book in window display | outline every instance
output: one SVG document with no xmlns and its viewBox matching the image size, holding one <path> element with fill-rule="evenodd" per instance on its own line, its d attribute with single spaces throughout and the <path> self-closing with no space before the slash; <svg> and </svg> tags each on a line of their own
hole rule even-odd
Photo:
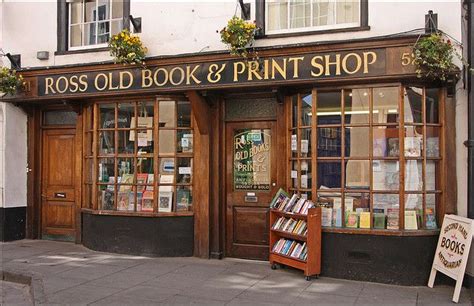
<svg viewBox="0 0 474 306">
<path fill-rule="evenodd" d="M 142 198 L 142 202 L 141 211 L 152 212 L 153 210 L 153 199 L 154 195 L 152 191 L 145 191 L 143 194 Z"/>
<path fill-rule="evenodd" d="M 422 137 L 417 136 L 415 137 L 405 137 L 404 145 L 404 149 L 405 157 L 420 157 L 421 155 L 422 141 Z"/>
<path fill-rule="evenodd" d="M 109 190 L 105 190 L 101 191 L 101 197 L 102 209 L 105 210 L 114 210 L 114 192 Z"/>
<path fill-rule="evenodd" d="M 346 224 L 345 224 L 347 228 L 358 228 L 358 214 L 355 212 L 350 211 L 346 211 Z"/>
<path fill-rule="evenodd" d="M 188 133 L 183 135 L 181 139 L 181 152 L 186 153 L 191 153 L 193 150 L 193 134 Z"/>
<path fill-rule="evenodd" d="M 191 190 L 187 189 L 178 189 L 177 192 L 177 202 L 176 211 L 188 211 L 190 206 L 192 202 L 191 197 Z"/>
<path fill-rule="evenodd" d="M 161 212 L 171 212 L 172 210 L 172 204 L 173 192 L 171 191 L 159 191 L 158 204 L 158 211 Z"/>
<path fill-rule="evenodd" d="M 118 192 L 117 201 L 117 210 L 120 211 L 127 211 L 129 208 L 129 194 L 133 194 L 134 193 L 126 192 Z"/>
<path fill-rule="evenodd" d="M 417 220 L 417 215 L 415 210 L 406 210 L 404 214 L 405 229 L 408 230 L 416 230 L 418 229 Z"/>
<path fill-rule="evenodd" d="M 398 157 L 399 155 L 399 138 L 389 138 L 387 139 L 388 145 L 388 157 Z"/>
<path fill-rule="evenodd" d="M 383 209 L 379 210 L 381 209 L 378 210 L 374 208 L 373 219 L 373 228 L 376 229 L 385 229 L 385 220 L 386 220 L 384 211 Z"/>
<path fill-rule="evenodd" d="M 437 229 L 437 226 L 435 213 L 433 208 L 426 208 L 426 228 L 429 229 Z"/>
<path fill-rule="evenodd" d="M 370 212 L 363 211 L 359 213 L 359 228 L 369 229 L 370 227 Z"/>
<path fill-rule="evenodd" d="M 138 192 L 142 192 L 145 191 L 148 178 L 148 174 L 146 173 L 138 173 L 137 176 L 137 190 Z"/>
<path fill-rule="evenodd" d="M 387 211 L 387 229 L 398 230 L 399 228 L 399 208 L 388 208 Z"/>
<path fill-rule="evenodd" d="M 120 191 L 129 191 L 133 188 L 132 187 L 134 176 L 133 174 L 123 174 L 120 181 L 121 186 L 120 187 Z M 124 185 L 125 184 L 127 185 Z"/>
</svg>

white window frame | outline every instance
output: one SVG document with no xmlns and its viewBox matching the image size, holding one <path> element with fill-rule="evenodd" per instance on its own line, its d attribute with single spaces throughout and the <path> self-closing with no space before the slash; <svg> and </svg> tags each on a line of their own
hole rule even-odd
<svg viewBox="0 0 474 306">
<path fill-rule="evenodd" d="M 106 4 L 100 4 L 103 5 L 108 5 L 109 15 L 109 19 L 106 19 L 99 21 L 97 16 L 97 20 L 90 22 L 86 22 L 83 20 L 84 16 L 85 4 L 85 0 L 80 0 L 82 4 L 81 21 L 78 23 L 71 23 L 72 4 L 74 2 L 70 0 L 67 1 L 68 5 L 68 23 L 67 27 L 68 35 L 68 50 L 78 50 L 93 49 L 107 47 L 109 43 L 103 43 L 97 44 L 98 35 L 99 23 L 109 22 L 109 30 L 110 34 L 112 30 L 112 22 L 117 21 L 123 20 L 123 15 L 119 18 L 112 18 L 112 14 L 113 0 L 111 0 Z M 84 45 L 85 39 L 84 29 L 86 24 L 95 24 L 95 34 L 96 44 Z M 76 25 L 81 25 L 82 46 L 71 46 L 71 28 Z M 99 1 L 95 0 L 95 11 L 98 15 L 99 7 Z M 123 2 L 117 2 L 118 5 L 123 5 Z"/>
<path fill-rule="evenodd" d="M 288 27 L 287 29 L 273 30 L 269 30 L 269 23 L 268 6 L 272 1 L 265 1 L 265 31 L 267 35 L 282 34 L 294 33 L 305 32 L 314 32 L 326 30 L 340 29 L 357 27 L 361 26 L 361 0 L 358 0 L 358 11 L 359 21 L 357 22 L 336 24 L 320 26 L 315 26 L 295 28 L 290 28 L 290 2 L 297 2 L 294 0 L 288 0 L 287 3 L 288 7 L 287 12 L 287 23 Z M 310 2 L 311 6 L 310 13 L 310 21 L 313 22 L 313 6 L 314 2 Z M 337 20 L 337 5 L 335 5 L 334 10 L 335 20 Z M 333 0 L 335 4 L 339 0 Z"/>
</svg>

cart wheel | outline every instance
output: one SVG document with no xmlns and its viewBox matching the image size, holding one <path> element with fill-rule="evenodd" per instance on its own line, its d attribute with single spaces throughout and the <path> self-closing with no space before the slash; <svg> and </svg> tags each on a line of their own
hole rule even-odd
<svg viewBox="0 0 474 306">
<path fill-rule="evenodd" d="M 305 280 L 308 281 L 312 280 L 311 279 L 311 276 L 305 276 Z"/>
<path fill-rule="evenodd" d="M 319 275 L 315 275 L 314 277 L 313 275 L 314 279 L 318 279 L 319 277 Z"/>
<path fill-rule="evenodd" d="M 272 270 L 276 270 L 277 269 L 277 265 L 276 264 L 272 264 L 271 267 Z"/>
</svg>

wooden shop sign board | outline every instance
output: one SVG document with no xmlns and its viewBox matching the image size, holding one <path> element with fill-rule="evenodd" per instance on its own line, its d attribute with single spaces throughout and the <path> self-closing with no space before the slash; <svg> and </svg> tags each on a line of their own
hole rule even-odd
<svg viewBox="0 0 474 306">
<path fill-rule="evenodd" d="M 454 215 L 445 215 L 444 218 L 435 254 L 428 285 L 431 289 L 433 287 L 437 271 L 438 271 L 456 280 L 456 284 L 453 297 L 453 301 L 457 303 L 459 299 L 461 289 L 467 263 L 469 257 L 469 253 L 473 235 L 473 221 L 474 220 Z"/>
</svg>

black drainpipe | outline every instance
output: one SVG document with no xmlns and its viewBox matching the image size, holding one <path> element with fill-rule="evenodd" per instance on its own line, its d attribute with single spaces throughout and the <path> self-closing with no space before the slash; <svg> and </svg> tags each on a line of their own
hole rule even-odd
<svg viewBox="0 0 474 306">
<path fill-rule="evenodd" d="M 473 88 L 474 82 L 474 77 L 473 73 L 469 71 L 467 74 L 468 78 L 468 140 L 464 143 L 468 149 L 468 217 L 474 219 L 474 92 Z M 468 69 L 473 67 L 474 63 L 474 30 L 473 32 L 474 20 L 473 3 L 468 0 L 468 10 L 467 14 L 468 22 L 467 36 L 468 42 L 468 61 L 469 65 Z"/>
</svg>

